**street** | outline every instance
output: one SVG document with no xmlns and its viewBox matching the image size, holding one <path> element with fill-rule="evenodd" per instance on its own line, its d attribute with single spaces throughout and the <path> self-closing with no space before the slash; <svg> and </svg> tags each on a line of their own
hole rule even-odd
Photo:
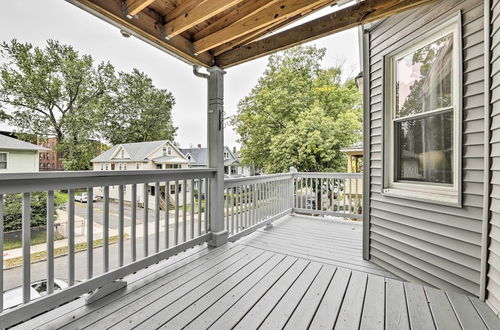
<svg viewBox="0 0 500 330">
<path fill-rule="evenodd" d="M 8 290 L 22 285 L 22 267 L 17 267 L 4 270 L 4 290 Z M 87 251 L 82 251 L 75 254 L 75 277 L 77 281 L 85 280 L 87 272 L 86 261 Z M 68 282 L 68 271 L 67 267 L 68 260 L 68 256 L 62 256 L 55 259 L 55 277 Z M 38 280 L 45 279 L 47 272 L 47 263 L 44 261 L 31 263 L 31 282 Z M 101 274 L 103 271 L 103 247 L 93 249 L 93 259 L 94 276 Z M 110 269 L 118 268 L 118 243 L 109 245 L 110 265 Z M 144 241 L 142 235 L 142 226 L 137 228 L 138 235 L 136 247 L 137 255 L 137 259 L 143 258 L 143 251 Z M 125 263 L 131 262 L 131 240 L 127 239 L 124 244 L 125 258 Z M 153 254 L 155 245 L 155 237 L 154 232 L 148 236 L 148 244 L 149 254 Z M 164 230 L 161 226 L 160 239 L 160 251 L 165 248 Z M 174 233 L 173 226 L 171 223 L 169 237 L 171 247 L 174 240 Z M 183 234 L 182 225 L 179 225 L 179 241 L 181 244 Z M 150 232 L 152 232 L 151 227 L 155 221 L 149 223 Z M 187 234 L 188 241 L 190 238 L 188 229 Z M 94 237 L 94 239 L 98 239 L 102 237 Z M 195 234 L 197 237 L 197 232 L 195 229 Z"/>
</svg>

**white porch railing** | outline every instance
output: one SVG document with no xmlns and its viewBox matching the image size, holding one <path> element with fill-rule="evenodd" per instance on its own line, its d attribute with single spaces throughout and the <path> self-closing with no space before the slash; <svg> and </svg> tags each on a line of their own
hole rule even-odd
<svg viewBox="0 0 500 330">
<path fill-rule="evenodd" d="M 22 270 L 20 274 L 22 285 L 22 305 L 5 311 L 0 316 L 0 327 L 12 325 L 80 296 L 111 284 L 127 275 L 140 270 L 197 245 L 210 240 L 210 223 L 206 209 L 201 204 L 209 205 L 208 186 L 217 172 L 212 169 L 191 169 L 189 170 L 155 170 L 149 171 L 59 172 L 11 174 L 0 175 L 0 255 L 3 255 L 3 234 L 5 197 L 9 194 L 22 194 Z M 47 249 L 46 264 L 47 296 L 31 301 L 31 283 L 32 267 L 30 249 L 30 232 L 31 196 L 32 192 L 47 192 Z M 54 238 L 54 192 L 61 190 L 68 191 L 67 212 L 67 270 L 65 277 L 70 287 L 59 291 L 54 290 L 55 269 Z M 88 198 L 85 211 L 86 251 L 85 264 L 75 264 L 75 191 L 83 188 Z M 110 186 L 117 197 L 117 247 L 111 250 L 116 253 L 110 254 Z M 101 222 L 102 234 L 97 237 L 94 232 L 95 220 L 94 193 L 99 190 L 102 194 Z M 4 307 L 4 267 L 3 256 L 0 260 L 0 312 Z M 97 254 L 94 250 L 94 239 L 102 239 L 102 251 Z M 125 233 L 125 203 L 131 205 L 128 209 L 127 226 L 128 233 Z M 76 273 L 85 267 L 85 279 L 77 278 Z M 154 205 L 148 205 L 152 191 L 155 187 Z M 164 183 L 166 198 L 161 200 L 160 188 Z M 170 187 L 174 187 L 173 205 L 170 205 Z M 112 262 L 117 267 L 110 267 L 110 258 L 117 258 Z M 138 213 L 142 211 L 142 220 L 139 224 Z M 125 249 L 126 234 L 128 249 Z M 179 204 L 181 194 L 183 205 Z M 144 206 L 140 211 L 138 204 Z M 183 186 L 182 193 L 178 188 Z M 186 191 L 189 186 L 189 196 Z"/>
<path fill-rule="evenodd" d="M 231 179 L 226 179 L 224 188 L 225 204 L 224 219 L 225 227 L 229 234 L 229 240 L 234 241 L 267 224 L 289 213 L 297 213 L 313 215 L 327 215 L 346 218 L 362 219 L 362 174 L 340 173 L 287 173 L 280 174 Z"/>
<path fill-rule="evenodd" d="M 248 234 L 258 228 L 278 218 L 291 212 L 293 207 L 292 191 L 293 187 L 293 177 L 291 173 L 289 174 L 280 174 L 231 179 L 226 179 L 224 187 L 225 204 L 225 227 L 229 234 L 229 240 L 234 241 Z"/>
<path fill-rule="evenodd" d="M 362 173 L 294 173 L 294 203 L 293 212 L 298 213 L 316 215 L 326 215 L 349 218 L 362 219 L 362 194 L 363 182 Z"/>
<path fill-rule="evenodd" d="M 210 183 L 216 176 L 216 169 L 191 169 L 185 170 L 120 171 L 86 172 L 56 172 L 0 175 L 0 252 L 3 256 L 3 232 L 5 197 L 10 194 L 22 194 L 22 266 L 19 271 L 23 302 L 17 307 L 3 311 L 0 315 L 0 326 L 12 325 L 87 293 L 98 296 L 120 288 L 119 279 L 211 239 L 213 222 L 209 217 Z M 362 192 L 362 174 L 324 173 L 286 173 L 224 180 L 223 221 L 230 241 L 234 241 L 291 212 L 315 215 L 330 215 L 349 218 L 361 218 Z M 47 193 L 47 236 L 45 266 L 45 274 L 36 276 L 47 279 L 47 295 L 39 299 L 31 300 L 32 269 L 30 232 L 31 194 L 40 191 Z M 67 257 L 65 274 L 55 273 L 54 206 L 55 193 L 61 190 L 67 191 Z M 86 224 L 82 228 L 86 233 L 84 237 L 85 251 L 78 253 L 82 262 L 76 263 L 75 220 L 77 216 L 75 209 L 75 192 L 83 188 L 88 196 L 88 203 L 80 204 Z M 0 259 L 0 311 L 3 310 L 4 275 L 3 258 Z M 117 243 L 110 249 L 110 220 L 115 220 Z M 70 287 L 55 291 L 54 281 L 57 276 L 66 279 Z M 101 195 L 98 211 L 92 198 L 96 194 Z M 95 239 L 103 239 L 99 252 L 94 249 Z M 116 213 L 110 219 L 112 205 Z M 103 232 L 94 230 L 97 225 Z M 116 204 L 111 204 L 112 199 L 116 200 Z"/>
</svg>

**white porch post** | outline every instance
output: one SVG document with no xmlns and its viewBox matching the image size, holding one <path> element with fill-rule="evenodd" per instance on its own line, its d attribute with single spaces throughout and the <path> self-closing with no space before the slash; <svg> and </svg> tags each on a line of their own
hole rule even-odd
<svg viewBox="0 0 500 330">
<path fill-rule="evenodd" d="M 225 71 L 215 66 L 208 69 L 209 74 L 208 83 L 208 161 L 209 168 L 213 168 L 217 170 L 216 177 L 211 181 L 209 193 L 210 202 L 209 209 L 210 229 L 213 235 L 208 245 L 216 247 L 221 245 L 227 242 L 228 234 L 224 227 L 224 155 L 224 140 L 223 136 L 224 128 L 223 90 L 224 86 L 223 82 Z"/>
</svg>

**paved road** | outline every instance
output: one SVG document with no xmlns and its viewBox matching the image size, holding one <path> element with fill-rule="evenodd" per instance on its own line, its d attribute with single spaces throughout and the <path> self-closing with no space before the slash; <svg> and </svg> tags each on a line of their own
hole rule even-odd
<svg viewBox="0 0 500 330">
<path fill-rule="evenodd" d="M 114 229 L 118 229 L 118 219 L 119 207 L 118 203 L 114 202 L 110 202 L 109 206 L 110 210 L 109 218 L 110 228 Z M 102 201 L 94 202 L 93 212 L 94 222 L 102 225 L 104 217 L 104 204 Z M 83 203 L 75 202 L 75 215 L 87 219 L 87 204 Z M 130 226 L 131 220 L 131 213 L 132 213 L 130 205 L 124 205 L 124 214 L 125 226 Z M 137 223 L 139 224 L 143 222 L 144 216 L 144 208 L 137 208 Z M 148 221 L 154 221 L 154 212 L 151 208 L 148 211 Z M 172 217 L 174 214 L 171 210 L 170 213 Z M 164 212 L 165 211 L 161 211 L 163 217 Z"/>
<path fill-rule="evenodd" d="M 16 267 L 4 271 L 4 290 L 8 290 L 22 285 L 22 267 Z M 86 279 L 87 270 L 86 263 L 86 250 L 75 254 L 75 278 L 80 281 Z M 55 259 L 55 277 L 67 281 L 68 277 L 68 259 L 66 255 Z M 31 264 L 31 281 L 34 281 L 46 278 L 47 270 L 47 263 L 44 261 Z M 94 259 L 93 265 L 94 271 L 94 276 L 101 274 L 103 271 L 103 247 L 94 249 L 93 255 Z M 110 247 L 110 269 L 118 268 L 118 244 L 112 244 Z M 126 240 L 124 245 L 125 257 L 125 263 L 131 262 L 131 244 L 130 240 Z M 144 241 L 142 237 L 138 237 L 136 246 L 137 252 L 137 259 L 142 258 L 143 252 Z M 149 235 L 148 243 L 149 254 L 154 253 L 155 241 L 155 234 Z M 164 235 L 164 231 L 160 231 L 160 251 L 165 248 Z M 174 239 L 174 234 L 171 226 L 169 238 L 172 243 Z M 179 242 L 182 242 L 182 226 L 179 227 Z M 138 232 L 143 230 L 138 228 Z M 189 230 L 187 234 L 189 240 Z"/>
</svg>

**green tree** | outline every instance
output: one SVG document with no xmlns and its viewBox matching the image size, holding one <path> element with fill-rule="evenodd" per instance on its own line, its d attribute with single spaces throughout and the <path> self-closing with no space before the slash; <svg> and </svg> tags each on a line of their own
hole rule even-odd
<svg viewBox="0 0 500 330">
<path fill-rule="evenodd" d="M 99 120 L 98 115 L 104 101 L 116 82 L 114 68 L 110 63 L 102 63 L 95 65 L 91 56 L 80 54 L 70 46 L 61 44 L 57 41 L 49 40 L 45 48 L 34 47 L 29 43 L 21 43 L 13 39 L 10 43 L 3 42 L 0 47 L 0 53 L 5 61 L 0 68 L 0 102 L 14 109 L 6 116 L 7 121 L 22 133 L 34 134 L 40 138 L 56 136 L 60 145 L 60 150 L 63 154 L 65 168 L 69 170 L 87 169 L 92 155 L 88 140 L 98 137 L 95 128 Z"/>
<path fill-rule="evenodd" d="M 283 132 L 271 138 L 270 155 L 267 168 L 275 172 L 287 172 L 292 165 L 300 171 L 311 171 L 315 172 L 328 171 L 337 171 L 345 169 L 344 155 L 339 150 L 344 146 L 351 144 L 356 136 L 350 133 L 359 129 L 359 120 L 355 114 L 351 112 L 344 112 L 335 120 L 324 111 L 320 106 L 316 104 L 300 113 L 295 121 L 289 121 Z"/>
<path fill-rule="evenodd" d="M 119 72 L 119 82 L 108 105 L 104 110 L 101 131 L 102 136 L 113 145 L 125 143 L 161 140 L 165 139 L 170 140 L 174 139 L 177 128 L 173 125 L 171 112 L 175 102 L 173 95 L 166 90 L 155 87 L 151 78 L 144 73 L 135 69 L 130 73 Z"/>
<path fill-rule="evenodd" d="M 342 82 L 342 67 L 322 68 L 321 63 L 326 51 L 312 46 L 293 48 L 271 56 L 264 74 L 248 96 L 241 100 L 238 106 L 238 114 L 233 121 L 242 144 L 243 163 L 255 165 L 270 173 L 287 171 L 290 166 L 294 166 L 303 171 L 345 171 L 346 157 L 340 152 L 341 148 L 361 139 L 361 129 L 362 111 L 360 106 L 361 98 L 353 79 Z"/>
<path fill-rule="evenodd" d="M 22 227 L 22 194 L 11 194 L 5 195 L 4 204 L 4 230 L 9 231 L 20 230 Z M 47 214 L 47 192 L 36 192 L 31 194 L 31 208 L 30 227 L 46 226 Z M 56 194 L 54 201 L 55 206 L 54 211 L 63 205 L 65 201 Z"/>
</svg>

